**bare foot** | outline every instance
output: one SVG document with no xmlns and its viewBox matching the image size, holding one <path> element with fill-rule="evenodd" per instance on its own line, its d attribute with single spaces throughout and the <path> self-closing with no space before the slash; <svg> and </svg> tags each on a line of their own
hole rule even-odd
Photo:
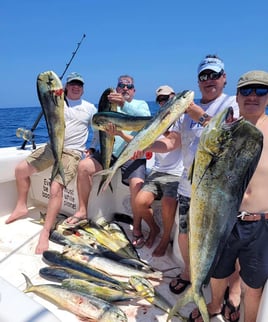
<svg viewBox="0 0 268 322">
<path fill-rule="evenodd" d="M 17 220 L 27 216 L 28 212 L 28 208 L 26 207 L 24 208 L 15 208 L 15 209 L 7 219 L 5 222 L 7 224 L 11 223 Z"/>
<path fill-rule="evenodd" d="M 49 232 L 47 230 L 43 229 L 40 233 L 39 240 L 35 250 L 36 255 L 37 254 L 43 254 L 44 251 L 48 250 L 49 246 Z"/>
<path fill-rule="evenodd" d="M 145 244 L 148 248 L 151 248 L 152 247 L 156 237 L 159 234 L 160 230 L 158 226 L 156 227 L 158 228 L 152 229 L 151 228 L 149 235 Z"/>
<path fill-rule="evenodd" d="M 154 250 L 152 254 L 153 257 L 161 257 L 165 255 L 169 242 L 167 242 L 161 241 L 159 244 Z"/>
</svg>

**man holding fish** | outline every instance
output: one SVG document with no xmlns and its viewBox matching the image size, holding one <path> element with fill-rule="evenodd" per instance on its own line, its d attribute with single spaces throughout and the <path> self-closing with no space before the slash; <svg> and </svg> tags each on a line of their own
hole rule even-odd
<svg viewBox="0 0 268 322">
<path fill-rule="evenodd" d="M 6 225 L 27 215 L 28 211 L 27 204 L 27 197 L 30 186 L 30 176 L 35 173 L 42 171 L 54 164 L 52 173 L 49 198 L 46 217 L 43 229 L 42 229 L 36 249 L 36 253 L 39 254 L 48 249 L 49 238 L 49 234 L 62 203 L 63 190 L 74 177 L 88 138 L 89 128 L 93 116 L 97 111 L 94 105 L 86 101 L 81 98 L 84 92 L 84 80 L 80 74 L 76 73 L 71 73 L 67 78 L 65 93 L 60 80 L 54 72 L 50 71 L 38 74 L 37 84 L 39 99 L 46 118 L 47 125 L 50 136 L 50 142 L 36 150 L 17 166 L 15 171 L 18 194 L 18 199 L 15 209 L 6 221 Z M 58 132 L 53 131 L 57 128 Z"/>
<path fill-rule="evenodd" d="M 263 289 L 268 277 L 268 249 L 266 245 L 268 238 L 268 189 L 267 185 L 268 177 L 268 117 L 266 114 L 266 107 L 268 104 L 268 73 L 260 70 L 254 70 L 243 74 L 239 79 L 237 85 L 237 94 L 236 98 L 238 103 L 241 116 L 257 127 L 263 135 L 263 146 L 260 158 L 255 171 L 245 191 L 240 207 L 239 212 L 233 214 L 236 219 L 234 223 L 233 228 L 229 236 L 215 268 L 212 274 L 211 282 L 212 300 L 207 306 L 210 317 L 218 313 L 224 315 L 227 304 L 223 302 L 229 276 L 234 272 L 236 260 L 239 259 L 240 267 L 240 275 L 245 285 L 244 292 L 244 322 L 255 322 L 257 319 L 258 309 Z M 201 322 L 204 320 L 197 308 L 191 313 L 189 321 L 194 321 Z M 229 320 L 234 321 L 230 316 Z"/>
<path fill-rule="evenodd" d="M 87 208 L 89 196 L 92 188 L 92 178 L 94 174 L 102 170 L 103 166 L 101 160 L 101 156 L 97 150 L 94 154 L 84 159 L 79 163 L 78 170 L 77 184 L 79 204 L 79 208 L 75 215 L 67 219 L 67 224 L 74 224 L 79 222 L 79 221 L 87 218 Z M 121 75 L 118 79 L 116 90 L 116 92 L 111 92 L 108 96 L 108 100 L 112 103 L 117 105 L 117 111 L 121 113 L 128 114 L 134 116 L 150 116 L 150 110 L 148 104 L 143 100 L 134 99 L 135 92 L 134 79 L 128 75 Z M 144 181 L 146 166 L 146 159 L 142 158 L 138 160 L 129 160 L 121 167 L 123 183 L 129 185 L 131 198 L 131 205 L 134 212 L 135 210 L 135 198 Z M 110 124 L 106 132 L 115 137 L 115 140 L 113 149 L 112 162 L 116 160 L 127 143 L 131 141 L 135 132 L 121 131 L 117 131 L 115 126 Z"/>
</svg>

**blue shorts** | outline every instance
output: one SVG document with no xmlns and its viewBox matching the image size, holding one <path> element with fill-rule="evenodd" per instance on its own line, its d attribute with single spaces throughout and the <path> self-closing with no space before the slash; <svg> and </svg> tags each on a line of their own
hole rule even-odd
<svg viewBox="0 0 268 322">
<path fill-rule="evenodd" d="M 165 197 L 170 197 L 176 199 L 177 199 L 177 192 L 179 181 L 179 176 L 177 176 L 161 172 L 154 171 L 152 170 L 146 177 L 145 181 L 143 185 L 142 190 L 146 191 L 151 192 L 156 196 L 155 198 L 159 200 L 164 196 Z"/>
<path fill-rule="evenodd" d="M 179 204 L 179 233 L 187 234 L 188 233 L 189 219 L 189 218 L 190 198 L 179 194 L 178 198 Z"/>
<path fill-rule="evenodd" d="M 235 263 L 237 258 L 239 259 L 240 267 L 240 276 L 247 285 L 252 288 L 258 288 L 263 287 L 268 277 L 268 249 L 267 245 L 268 237 L 268 221 L 263 218 L 258 221 L 245 221 L 238 219 L 225 246 L 213 273 L 213 278 L 225 278 L 232 274 L 235 270 Z"/>
<path fill-rule="evenodd" d="M 129 179 L 134 178 L 139 178 L 143 180 L 144 181 L 145 180 L 146 166 L 146 159 L 138 159 L 134 160 L 129 160 L 121 166 L 122 183 L 128 186 L 129 184 Z M 101 156 L 98 150 L 93 155 L 94 159 L 98 161 L 101 165 L 102 164 L 101 160 Z M 117 159 L 116 157 L 112 155 L 111 162 L 110 166 L 111 166 L 115 163 Z"/>
</svg>

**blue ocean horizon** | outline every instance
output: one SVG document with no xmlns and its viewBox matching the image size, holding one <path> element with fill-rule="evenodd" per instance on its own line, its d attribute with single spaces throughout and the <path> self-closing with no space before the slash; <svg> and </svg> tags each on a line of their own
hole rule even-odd
<svg viewBox="0 0 268 322">
<path fill-rule="evenodd" d="M 24 141 L 23 138 L 16 138 L 16 132 L 18 128 L 22 128 L 30 131 L 41 111 L 41 107 L 36 107 L 22 107 L 0 108 L 0 121 L 1 119 L 0 128 L 0 147 L 10 147 L 12 146 L 21 147 Z M 34 132 L 34 139 L 36 144 L 43 143 L 48 141 L 48 135 L 44 116 L 43 116 L 37 126 Z M 152 115 L 156 113 L 159 108 L 158 104 L 154 101 L 147 101 Z M 92 135 L 89 135 L 87 145 L 89 145 Z M 266 113 L 268 116 L 268 106 L 266 109 Z"/>
<path fill-rule="evenodd" d="M 13 146 L 20 147 L 24 142 L 23 138 L 17 138 L 16 134 L 17 128 L 22 128 L 27 130 L 31 130 L 42 109 L 38 107 L 20 107 L 0 108 L 0 143 L 0 147 L 9 147 Z M 47 130 L 44 116 L 43 115 L 34 132 L 34 140 L 36 144 L 43 143 L 48 141 L 48 134 Z M 154 101 L 147 101 L 152 115 L 155 114 L 159 107 Z M 92 137 L 91 132 L 87 144 L 88 146 Z M 94 105 L 97 106 L 97 104 Z M 28 143 L 31 144 L 31 142 Z"/>
</svg>

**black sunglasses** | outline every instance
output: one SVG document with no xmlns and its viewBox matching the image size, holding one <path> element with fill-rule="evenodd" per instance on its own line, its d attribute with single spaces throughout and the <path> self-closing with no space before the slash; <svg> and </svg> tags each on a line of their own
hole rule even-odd
<svg viewBox="0 0 268 322">
<path fill-rule="evenodd" d="M 222 69 L 221 71 L 217 73 L 218 72 L 202 73 L 204 74 L 200 73 L 198 77 L 200 82 L 207 81 L 208 79 L 212 80 L 216 80 L 220 78 L 224 73 L 224 72 Z"/>
<path fill-rule="evenodd" d="M 248 96 L 254 92 L 255 92 L 256 96 L 264 96 L 268 94 L 268 88 L 266 87 L 241 87 L 243 88 L 239 88 L 239 91 L 242 96 Z"/>
<path fill-rule="evenodd" d="M 159 103 L 163 102 L 167 102 L 169 99 L 169 95 L 162 95 L 157 97 L 157 102 Z"/>
<path fill-rule="evenodd" d="M 118 87 L 122 89 L 124 89 L 126 87 L 129 89 L 133 89 L 134 88 L 134 84 L 130 84 L 118 83 L 117 87 Z"/>
</svg>

